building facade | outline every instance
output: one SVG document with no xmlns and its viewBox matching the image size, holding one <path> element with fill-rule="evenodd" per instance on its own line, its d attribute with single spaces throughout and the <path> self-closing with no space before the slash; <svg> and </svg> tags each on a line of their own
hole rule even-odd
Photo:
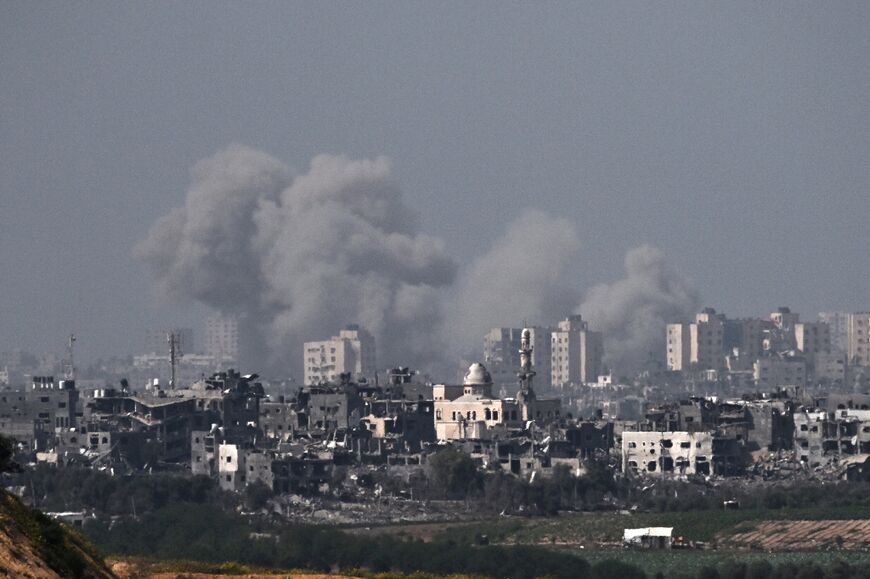
<svg viewBox="0 0 870 579">
<path fill-rule="evenodd" d="M 574 315 L 559 323 L 557 327 L 551 334 L 551 383 L 553 387 L 562 388 L 597 382 L 598 375 L 602 373 L 603 341 L 601 333 L 590 331 L 587 324 L 580 315 Z"/>
<path fill-rule="evenodd" d="M 847 334 L 848 360 L 851 365 L 860 366 L 870 366 L 870 312 L 853 313 L 848 315 Z"/>
<path fill-rule="evenodd" d="M 349 325 L 340 331 L 338 335 L 324 341 L 305 342 L 303 349 L 304 359 L 304 384 L 309 385 L 338 381 L 342 374 L 372 378 L 376 371 L 376 361 L 375 338 L 365 330 L 356 325 Z"/>
<path fill-rule="evenodd" d="M 206 320 L 206 354 L 215 360 L 218 366 L 237 363 L 239 359 L 239 323 L 238 318 L 227 316 L 212 316 Z"/>
</svg>

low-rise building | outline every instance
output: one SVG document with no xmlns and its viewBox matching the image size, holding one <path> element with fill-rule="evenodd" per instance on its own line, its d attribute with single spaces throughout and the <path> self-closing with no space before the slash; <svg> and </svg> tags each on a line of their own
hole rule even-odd
<svg viewBox="0 0 870 579">
<path fill-rule="evenodd" d="M 627 474 L 639 474 L 656 477 L 663 477 L 679 475 L 735 475 L 740 469 L 740 450 L 737 441 L 733 438 L 717 436 L 708 432 L 627 432 L 622 433 L 623 472 Z"/>
</svg>

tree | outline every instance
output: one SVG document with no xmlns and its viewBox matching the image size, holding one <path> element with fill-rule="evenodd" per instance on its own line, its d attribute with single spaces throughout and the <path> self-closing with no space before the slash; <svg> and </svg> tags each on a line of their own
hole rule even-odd
<svg viewBox="0 0 870 579">
<path fill-rule="evenodd" d="M 3 435 L 0 435 L 0 473 L 7 472 L 15 472 L 19 470 L 19 465 L 13 460 L 14 454 L 14 445 L 13 440 Z"/>
<path fill-rule="evenodd" d="M 445 449 L 435 454 L 429 462 L 433 482 L 436 487 L 442 489 L 448 497 L 457 498 L 463 498 L 472 491 L 480 489 L 481 477 L 473 460 L 465 453 L 452 449 Z"/>
</svg>

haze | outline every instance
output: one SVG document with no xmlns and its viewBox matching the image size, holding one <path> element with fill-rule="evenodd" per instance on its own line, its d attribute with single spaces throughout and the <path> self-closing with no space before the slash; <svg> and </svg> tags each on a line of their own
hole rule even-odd
<svg viewBox="0 0 870 579">
<path fill-rule="evenodd" d="M 671 316 L 703 302 L 731 315 L 762 315 L 783 304 L 811 319 L 819 310 L 864 310 L 870 293 L 870 186 L 870 5 L 864 2 L 810 3 L 473 3 L 57 3 L 3 2 L 0 13 L 0 349 L 60 350 L 72 331 L 83 359 L 136 351 L 144 328 L 170 324 L 198 327 L 211 302 L 201 296 L 160 291 L 162 277 L 142 250 L 156 221 L 189 201 L 194 164 L 235 150 L 273 158 L 276 174 L 310 175 L 314 158 L 387 163 L 381 190 L 414 223 L 393 225 L 409 247 L 429 247 L 414 271 L 386 257 L 401 284 L 434 286 L 444 301 L 437 312 L 415 301 L 405 314 L 440 320 L 447 327 L 438 340 L 456 337 L 471 343 L 479 326 L 518 323 L 517 316 L 556 316 L 554 309 L 592 308 L 608 321 L 638 299 L 633 287 L 659 287 L 658 316 Z M 611 322 L 636 346 L 630 319 Z M 292 275 L 290 285 L 269 282 L 272 290 L 300 292 Z M 412 353 L 439 343 L 405 344 Z M 494 285 L 504 299 L 483 299 Z M 525 275 L 548 278 L 543 289 Z M 483 305 L 494 315 L 475 319 Z M 667 276 L 648 275 L 651 264 Z M 623 302 L 603 304 L 611 293 Z M 278 186 L 263 199 L 278 199 Z M 333 195 L 325 184 L 315 194 Z M 523 253 L 530 237 L 535 250 Z"/>
</svg>

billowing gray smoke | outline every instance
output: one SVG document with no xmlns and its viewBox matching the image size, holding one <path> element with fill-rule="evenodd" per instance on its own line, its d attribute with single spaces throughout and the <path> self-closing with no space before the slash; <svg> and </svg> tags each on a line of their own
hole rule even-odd
<svg viewBox="0 0 870 579">
<path fill-rule="evenodd" d="M 668 264 L 662 251 L 651 246 L 642 246 L 628 251 L 625 260 L 626 278 L 611 284 L 601 284 L 590 289 L 580 309 L 580 313 L 589 321 L 592 329 L 604 332 L 606 362 L 621 375 L 630 375 L 641 368 L 651 354 L 657 359 L 663 358 L 666 324 L 673 321 L 681 321 L 691 317 L 697 310 L 699 299 L 697 291 Z"/>
<path fill-rule="evenodd" d="M 479 347 L 483 336 L 490 328 L 501 326 L 518 327 L 525 320 L 530 324 L 549 324 L 565 316 L 577 306 L 579 295 L 575 280 L 570 276 L 571 268 L 579 253 L 580 243 L 575 224 L 566 219 L 554 217 L 537 210 L 525 210 L 493 244 L 489 251 L 463 268 L 458 287 L 458 297 L 449 328 L 462 344 L 472 344 Z"/>
<path fill-rule="evenodd" d="M 379 366 L 397 363 L 425 364 L 440 352 L 441 288 L 453 283 L 457 268 L 438 239 L 419 233 L 415 214 L 404 205 L 400 191 L 390 178 L 390 165 L 386 159 L 351 160 L 342 156 L 321 155 L 313 159 L 308 173 L 294 177 L 283 163 L 259 151 L 240 146 L 232 146 L 195 166 L 184 206 L 159 219 L 135 253 L 150 266 L 164 294 L 199 301 L 224 313 L 240 315 L 254 353 L 247 353 L 246 364 L 290 368 L 301 374 L 302 341 L 328 338 L 346 323 L 358 323 L 373 333 L 377 341 Z"/>
<path fill-rule="evenodd" d="M 507 227 L 488 252 L 464 267 L 456 284 L 457 268 L 439 239 L 419 233 L 416 216 L 404 203 L 386 159 L 352 160 L 342 156 L 315 156 L 307 173 L 296 176 L 280 161 L 248 147 L 233 146 L 195 165 L 184 205 L 158 220 L 135 253 L 150 266 L 164 295 L 198 301 L 226 314 L 239 315 L 248 348 L 242 361 L 251 368 L 301 372 L 302 341 L 327 338 L 347 323 L 358 323 L 376 335 L 379 368 L 401 363 L 428 370 L 443 370 L 446 339 L 453 345 L 451 356 L 479 348 L 486 330 L 499 325 L 550 324 L 577 309 L 579 236 L 573 222 L 529 209 Z M 604 332 L 606 357 L 620 374 L 640 368 L 650 352 L 661 358 L 665 323 L 690 317 L 697 308 L 697 293 L 666 262 L 661 251 L 647 246 L 627 252 L 625 280 L 591 288 L 580 310 L 593 329 Z M 449 315 L 444 314 L 442 301 L 452 297 Z"/>
</svg>

